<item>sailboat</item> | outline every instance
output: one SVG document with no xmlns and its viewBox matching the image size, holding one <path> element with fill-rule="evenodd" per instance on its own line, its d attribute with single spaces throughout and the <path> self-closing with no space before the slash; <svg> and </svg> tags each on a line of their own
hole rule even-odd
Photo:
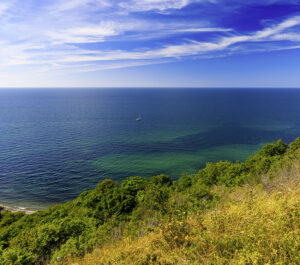
<svg viewBox="0 0 300 265">
<path fill-rule="evenodd" d="M 141 121 L 142 119 L 141 115 L 139 115 L 136 119 L 136 121 Z"/>
</svg>

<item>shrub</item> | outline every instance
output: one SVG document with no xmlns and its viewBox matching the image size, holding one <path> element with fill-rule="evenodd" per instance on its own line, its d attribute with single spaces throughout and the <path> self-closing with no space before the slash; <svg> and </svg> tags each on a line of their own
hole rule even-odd
<svg viewBox="0 0 300 265">
<path fill-rule="evenodd" d="M 262 149 L 242 163 L 238 162 L 221 161 L 216 163 L 209 163 L 196 174 L 190 175 L 185 174 L 176 182 L 171 180 L 168 176 L 161 174 L 148 179 L 140 177 L 130 177 L 120 183 L 107 179 L 100 182 L 94 190 L 84 192 L 72 202 L 56 205 L 30 215 L 22 213 L 12 213 L 0 207 L 0 264 L 27 264 L 44 263 L 50 260 L 57 262 L 58 257 L 61 264 L 65 258 L 81 256 L 90 251 L 96 246 L 119 240 L 128 235 L 144 234 L 157 228 L 157 224 L 161 224 L 163 240 L 170 249 L 179 249 L 183 246 L 205 252 L 205 248 L 211 243 L 204 238 L 205 233 L 201 230 L 199 244 L 189 242 L 186 237 L 192 235 L 190 222 L 186 215 L 200 213 L 207 211 L 217 205 L 222 205 L 224 199 L 222 194 L 234 189 L 246 183 L 254 184 L 263 182 L 262 176 L 275 176 L 280 168 L 284 168 L 289 173 L 295 160 L 299 163 L 300 157 L 300 137 L 288 146 L 280 140 L 266 145 Z M 246 263 L 257 262 L 262 263 L 260 256 L 262 252 L 251 252 L 251 247 L 259 242 L 250 237 L 241 242 L 238 236 L 227 236 L 213 243 L 226 258 L 238 255 L 241 260 Z M 285 231 L 298 229 L 297 222 L 299 218 L 299 208 L 290 205 L 285 208 L 281 208 L 285 216 L 284 220 L 279 220 L 277 230 L 271 231 L 268 236 L 284 227 Z M 280 248 L 284 251 L 280 255 L 287 257 L 287 261 L 297 261 L 291 257 L 296 247 L 291 245 L 296 238 L 291 232 L 290 237 L 283 238 L 279 237 Z M 227 215 L 228 220 L 219 220 L 219 226 L 212 230 L 212 234 L 219 229 L 226 229 L 225 224 L 230 224 L 232 218 Z M 256 233 L 256 229 L 263 235 L 261 228 L 265 227 L 263 222 L 255 226 L 251 224 L 252 233 Z M 244 252 L 234 253 L 233 249 L 239 250 L 242 246 Z M 159 260 L 159 256 L 151 256 L 149 260 Z M 254 212 L 259 205 L 253 206 L 249 204 Z M 244 216 L 241 214 L 233 220 L 238 220 Z M 178 264 L 178 259 L 171 264 Z M 201 243 L 206 247 L 200 248 Z M 168 219 L 168 223 L 161 222 Z M 221 260 L 220 263 L 227 264 Z M 210 264 L 219 264 L 215 262 Z"/>
</svg>

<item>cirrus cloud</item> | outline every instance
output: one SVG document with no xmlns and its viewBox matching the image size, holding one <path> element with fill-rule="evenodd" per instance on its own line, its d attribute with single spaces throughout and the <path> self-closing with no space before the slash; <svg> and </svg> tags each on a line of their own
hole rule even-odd
<svg viewBox="0 0 300 265">
<path fill-rule="evenodd" d="M 76 0 L 67 2 L 62 0 L 30 1 L 13 0 L 0 2 L 0 28 L 1 32 L 0 47 L 0 70 L 16 73 L 21 70 L 33 72 L 54 72 L 59 71 L 78 72 L 101 71 L 107 69 L 114 69 L 164 63 L 202 57 L 211 58 L 241 53 L 271 50 L 298 49 L 300 44 L 300 16 L 296 13 L 291 13 L 287 16 L 268 18 L 268 26 L 264 26 L 266 21 L 259 21 L 260 28 L 249 31 L 242 31 L 234 27 L 225 26 L 205 9 L 207 4 L 221 14 L 222 8 L 230 11 L 237 16 L 239 7 L 243 5 L 266 5 L 289 4 L 293 6 L 299 1 L 267 1 L 263 3 L 253 0 L 244 4 L 239 1 L 205 0 L 133 0 L 126 1 L 120 0 L 115 1 L 99 0 Z M 195 16 L 195 12 L 193 8 L 187 9 L 191 5 L 202 7 L 196 10 L 204 10 L 201 14 Z M 193 14 L 193 19 L 188 15 Z"/>
</svg>

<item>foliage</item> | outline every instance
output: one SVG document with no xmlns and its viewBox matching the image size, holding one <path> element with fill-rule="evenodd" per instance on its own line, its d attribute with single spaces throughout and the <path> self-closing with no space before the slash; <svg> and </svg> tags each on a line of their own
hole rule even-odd
<svg viewBox="0 0 300 265">
<path fill-rule="evenodd" d="M 167 264 L 171 265 L 184 264 L 233 264 L 240 264 L 244 265 L 251 264 L 300 264 L 300 238 L 299 229 L 300 207 L 299 158 L 297 164 L 292 167 L 291 172 L 279 171 L 276 178 L 261 185 L 237 187 L 232 190 L 224 191 L 224 187 L 217 187 L 215 192 L 219 193 L 221 197 L 221 203 L 212 209 L 203 212 L 199 211 L 191 214 L 177 211 L 169 218 L 161 221 L 160 225 L 147 235 L 133 238 L 125 238 L 95 249 L 92 253 L 86 255 L 81 259 L 77 259 L 76 264 L 80 265 L 113 264 Z"/>
<path fill-rule="evenodd" d="M 186 212 L 181 212 L 180 210 L 176 210 L 173 214 L 173 215 L 169 217 L 168 221 L 160 224 L 160 232 L 163 238 L 168 244 L 170 248 L 174 248 L 182 246 L 190 244 L 189 243 L 189 234 L 191 229 L 190 225 L 187 220 L 186 216 Z"/>
<path fill-rule="evenodd" d="M 191 214 L 197 214 L 208 211 L 213 207 L 219 207 L 224 200 L 223 193 L 215 191 L 222 187 L 224 191 L 235 189 L 243 184 L 264 185 L 264 177 L 272 178 L 275 172 L 287 165 L 292 165 L 294 160 L 299 158 L 300 138 L 289 145 L 285 144 L 280 140 L 266 145 L 254 155 L 250 157 L 244 162 L 237 162 L 221 161 L 217 163 L 209 163 L 196 174 L 189 175 L 185 173 L 178 181 L 173 181 L 167 176 L 162 174 L 148 179 L 140 177 L 130 177 L 120 183 L 107 179 L 100 182 L 94 190 L 83 192 L 73 201 L 63 204 L 53 206 L 43 211 L 39 211 L 29 215 L 22 213 L 12 213 L 0 207 L 0 264 L 46 264 L 51 263 L 60 264 L 85 255 L 97 247 L 104 247 L 127 238 L 150 234 L 160 229 L 159 238 L 152 246 L 163 247 L 170 249 L 193 248 L 199 252 L 192 253 L 196 257 L 203 250 L 199 244 L 212 244 L 212 238 L 204 238 L 205 231 L 203 223 L 200 219 L 190 218 Z M 230 238 L 229 234 L 221 240 L 214 242 L 224 256 L 228 258 L 236 257 L 233 249 L 242 249 L 246 251 L 240 259 L 254 255 L 251 251 L 251 244 L 247 248 L 238 236 Z M 138 264 L 170 264 L 167 257 L 156 263 L 159 258 L 154 251 L 141 258 Z M 298 209 L 290 208 L 285 213 L 289 218 L 288 223 L 294 226 L 294 220 L 298 213 Z M 221 229 L 230 220 L 212 219 L 216 221 L 210 231 Z M 189 239 L 196 233 L 195 238 L 200 239 L 197 244 Z M 253 233 L 263 233 L 258 223 L 257 228 Z M 193 229 L 195 221 L 199 223 L 198 230 Z M 284 238 L 287 245 L 291 244 L 290 238 Z M 258 243 L 249 237 L 247 242 Z M 292 246 L 289 255 L 295 250 Z M 119 264 L 115 261 L 110 264 Z"/>
</svg>

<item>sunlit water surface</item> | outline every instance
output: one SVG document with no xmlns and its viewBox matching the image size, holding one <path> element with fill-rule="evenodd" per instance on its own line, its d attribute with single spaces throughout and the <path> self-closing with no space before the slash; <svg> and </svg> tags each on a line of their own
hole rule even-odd
<svg viewBox="0 0 300 265">
<path fill-rule="evenodd" d="M 0 90 L 0 204 L 20 206 L 36 209 L 73 199 L 83 191 L 94 188 L 97 183 L 105 178 L 121 180 L 126 177 L 138 175 L 148 177 L 161 173 L 167 174 L 175 180 L 184 172 L 192 173 L 197 171 L 210 161 L 227 160 L 244 160 L 267 142 L 281 138 L 288 143 L 300 135 L 300 90 L 284 89 L 70 89 L 10 90 Z M 135 121 L 141 115 L 142 121 Z"/>
</svg>

